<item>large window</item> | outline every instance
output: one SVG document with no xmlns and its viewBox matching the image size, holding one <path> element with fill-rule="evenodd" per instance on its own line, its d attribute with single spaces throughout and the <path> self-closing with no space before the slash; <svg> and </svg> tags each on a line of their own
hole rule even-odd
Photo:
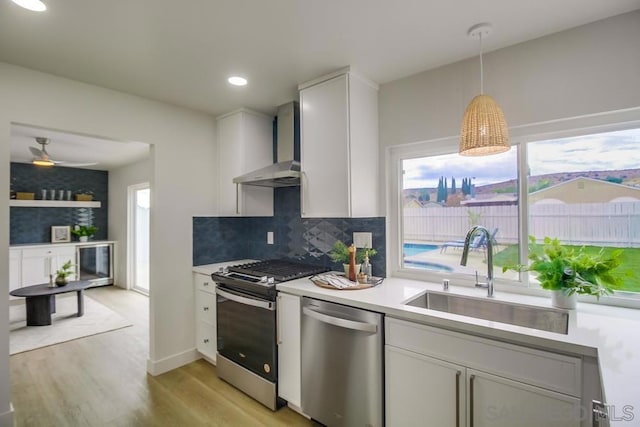
<svg viewBox="0 0 640 427">
<path fill-rule="evenodd" d="M 557 238 L 565 245 L 584 246 L 590 251 L 623 249 L 623 264 L 616 272 L 623 277 L 625 292 L 640 292 L 640 163 L 640 128 L 574 137 L 523 142 L 504 154 L 484 157 L 464 157 L 441 148 L 430 156 L 428 151 L 400 158 L 401 176 L 399 232 L 401 252 L 398 262 L 404 271 L 421 272 L 432 278 L 447 275 L 471 276 L 477 274 L 485 278 L 487 238 L 483 236 L 473 238 L 467 267 L 459 266 L 465 235 L 473 225 L 482 225 L 489 230 L 492 243 L 496 278 L 516 285 L 536 287 L 535 279 L 510 271 L 503 275 L 501 266 L 518 264 L 528 253 L 527 242 L 521 243 L 527 235 L 533 235 L 540 243 L 545 236 Z M 528 195 L 523 201 L 520 192 Z"/>
</svg>

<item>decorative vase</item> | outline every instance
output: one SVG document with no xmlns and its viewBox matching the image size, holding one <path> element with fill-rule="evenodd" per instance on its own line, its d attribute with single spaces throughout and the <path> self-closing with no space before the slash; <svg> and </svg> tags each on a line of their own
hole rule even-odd
<svg viewBox="0 0 640 427">
<path fill-rule="evenodd" d="M 552 306 L 557 308 L 566 309 L 572 310 L 576 308 L 577 296 L 576 292 L 570 295 L 564 290 L 553 290 L 552 293 Z"/>
<path fill-rule="evenodd" d="M 55 280 L 56 285 L 59 286 L 64 286 L 68 284 L 68 280 L 66 277 L 62 276 L 57 276 Z"/>
<path fill-rule="evenodd" d="M 82 242 L 87 242 L 89 237 L 90 236 L 79 236 L 79 241 Z"/>
<path fill-rule="evenodd" d="M 349 264 L 343 264 L 344 271 L 345 273 L 345 275 L 348 279 L 349 273 Z M 360 273 L 361 265 L 362 264 L 356 264 L 355 267 L 355 272 L 356 276 Z"/>
</svg>

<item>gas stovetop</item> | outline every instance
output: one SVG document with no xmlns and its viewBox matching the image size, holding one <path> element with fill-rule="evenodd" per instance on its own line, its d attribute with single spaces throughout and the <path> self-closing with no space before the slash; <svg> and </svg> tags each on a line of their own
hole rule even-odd
<svg viewBox="0 0 640 427">
<path fill-rule="evenodd" d="M 228 267 L 228 271 L 239 273 L 249 276 L 273 278 L 275 283 L 282 282 L 312 275 L 324 272 L 329 269 L 313 265 L 305 264 L 283 260 L 267 260 L 265 261 L 260 261 L 238 265 Z"/>
<path fill-rule="evenodd" d="M 317 274 L 324 272 L 329 271 L 329 268 L 285 260 L 266 260 L 243 264 L 235 265 L 221 269 L 217 272 L 212 274 L 212 279 L 217 282 L 219 286 L 229 288 L 239 292 L 248 293 L 252 295 L 262 297 L 271 300 L 275 300 L 275 284 Z"/>
</svg>

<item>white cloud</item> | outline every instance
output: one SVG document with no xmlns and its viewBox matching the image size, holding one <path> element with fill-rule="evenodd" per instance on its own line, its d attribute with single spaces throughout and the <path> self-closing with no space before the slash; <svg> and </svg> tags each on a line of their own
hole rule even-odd
<svg viewBox="0 0 640 427">
<path fill-rule="evenodd" d="M 640 168 L 640 128 L 622 131 L 529 143 L 527 155 L 531 176 L 562 172 L 592 171 Z M 405 160 L 403 163 L 404 173 L 404 188 L 436 187 L 441 176 L 445 176 L 450 186 L 451 177 L 455 177 L 458 188 L 465 177 L 474 178 L 473 182 L 478 186 L 505 181 L 516 178 L 517 158 L 517 149 L 513 146 L 510 151 L 502 154 L 484 157 L 471 157 L 461 156 L 457 153 L 445 155 Z"/>
</svg>

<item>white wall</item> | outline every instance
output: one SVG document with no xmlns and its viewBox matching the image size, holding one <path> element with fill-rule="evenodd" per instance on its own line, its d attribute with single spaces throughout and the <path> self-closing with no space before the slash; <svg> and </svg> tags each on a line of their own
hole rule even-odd
<svg viewBox="0 0 640 427">
<path fill-rule="evenodd" d="M 114 276 L 114 285 L 128 289 L 132 287 L 127 282 L 127 256 L 128 240 L 127 232 L 128 210 L 128 187 L 132 185 L 139 184 L 151 181 L 152 173 L 152 159 L 148 158 L 132 164 L 128 165 L 109 171 L 109 197 L 108 210 L 109 240 L 116 240 L 116 250 L 114 260 L 115 267 Z"/>
<path fill-rule="evenodd" d="M 637 44 L 640 39 L 640 10 L 488 53 L 484 55 L 485 92 L 494 97 L 502 108 L 510 128 L 536 123 L 640 106 L 640 49 Z M 464 110 L 473 97 L 479 93 L 479 61 L 477 57 L 381 85 L 379 103 L 380 141 L 382 149 L 389 146 L 458 135 Z"/>
<path fill-rule="evenodd" d="M 8 294 L 9 209 L 8 205 L 9 155 L 9 123 L 20 123 L 126 141 L 137 141 L 153 144 L 153 170 L 151 182 L 153 190 L 151 224 L 151 327 L 149 371 L 153 373 L 172 368 L 195 357 L 194 345 L 193 294 L 191 284 L 192 250 L 192 216 L 215 214 L 215 174 L 211 166 L 215 151 L 215 127 L 213 118 L 204 114 L 6 64 L 0 62 L 0 166 L 0 181 L 6 183 L 0 187 L 0 293 Z M 3 415 L 9 413 L 10 402 L 8 344 L 8 322 L 0 322 L 0 341 L 5 351 L 0 352 L 0 423 L 4 422 Z M 0 297 L 0 318 L 8 319 L 8 300 Z"/>
</svg>

